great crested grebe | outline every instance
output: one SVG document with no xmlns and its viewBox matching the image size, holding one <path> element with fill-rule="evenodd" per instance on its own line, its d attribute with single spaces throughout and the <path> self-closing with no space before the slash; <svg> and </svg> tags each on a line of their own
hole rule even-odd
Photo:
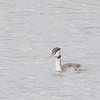
<svg viewBox="0 0 100 100">
<path fill-rule="evenodd" d="M 85 68 L 81 65 L 76 63 L 69 63 L 62 65 L 61 64 L 61 54 L 60 49 L 62 49 L 57 47 L 53 49 L 52 52 L 51 56 L 49 57 L 53 57 L 53 55 L 56 59 L 56 71 L 66 71 L 70 69 L 71 70 L 83 70 Z"/>
</svg>

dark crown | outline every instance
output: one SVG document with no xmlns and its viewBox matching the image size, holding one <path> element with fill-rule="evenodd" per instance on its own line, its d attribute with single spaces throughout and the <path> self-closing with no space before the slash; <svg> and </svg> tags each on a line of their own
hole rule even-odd
<svg viewBox="0 0 100 100">
<path fill-rule="evenodd" d="M 56 49 L 55 47 L 52 51 L 52 54 L 55 53 L 61 49 L 61 48 L 56 47 Z"/>
</svg>

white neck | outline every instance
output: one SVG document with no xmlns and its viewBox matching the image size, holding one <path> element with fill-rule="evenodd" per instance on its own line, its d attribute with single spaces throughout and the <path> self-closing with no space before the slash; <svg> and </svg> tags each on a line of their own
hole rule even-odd
<svg viewBox="0 0 100 100">
<path fill-rule="evenodd" d="M 61 64 L 61 59 L 56 58 L 56 71 L 62 71 Z"/>
</svg>

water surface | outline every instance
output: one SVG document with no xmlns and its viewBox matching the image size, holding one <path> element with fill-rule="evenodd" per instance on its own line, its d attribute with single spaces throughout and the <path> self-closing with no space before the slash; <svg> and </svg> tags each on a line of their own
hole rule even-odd
<svg viewBox="0 0 100 100">
<path fill-rule="evenodd" d="M 100 72 L 100 25 L 100 1 L 98 0 L 93 1 L 89 0 L 60 0 L 54 1 L 56 0 L 43 0 L 45 1 L 37 0 L 26 0 L 22 1 L 18 0 L 17 1 L 9 0 L 1 0 L 0 3 L 0 62 L 0 100 L 48 100 L 46 99 L 53 100 L 66 100 L 64 99 L 71 100 L 98 100 L 100 97 L 100 78 L 99 80 Z M 81 63 L 87 70 L 80 72 L 76 72 L 72 71 L 61 73 L 60 75 L 56 75 L 55 68 L 55 58 L 47 58 L 51 54 L 51 50 L 55 47 L 61 47 L 62 53 L 62 64 L 70 62 Z"/>
</svg>

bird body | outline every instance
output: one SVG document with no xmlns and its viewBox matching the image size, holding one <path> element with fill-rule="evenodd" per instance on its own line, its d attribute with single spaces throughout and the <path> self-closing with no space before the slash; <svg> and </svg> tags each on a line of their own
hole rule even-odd
<svg viewBox="0 0 100 100">
<path fill-rule="evenodd" d="M 56 70 L 57 71 L 66 71 L 70 69 L 71 70 L 81 70 L 85 68 L 81 65 L 76 63 L 69 63 L 62 65 L 61 64 L 61 53 L 60 49 L 62 49 L 57 47 L 52 50 L 52 55 L 49 57 L 53 57 L 53 55 L 56 59 L 56 64 L 55 62 Z"/>
</svg>

